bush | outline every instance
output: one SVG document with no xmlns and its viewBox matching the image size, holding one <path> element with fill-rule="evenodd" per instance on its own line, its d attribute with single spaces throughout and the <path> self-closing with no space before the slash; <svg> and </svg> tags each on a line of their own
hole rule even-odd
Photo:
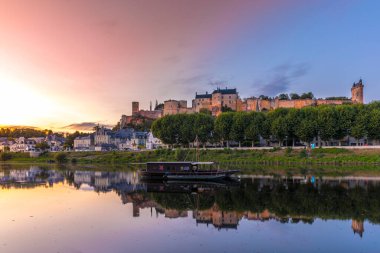
<svg viewBox="0 0 380 253">
<path fill-rule="evenodd" d="M 317 153 L 315 156 L 315 158 L 322 158 L 326 155 L 323 153 Z"/>
<path fill-rule="evenodd" d="M 307 158 L 308 156 L 306 150 L 307 149 L 303 149 L 303 151 L 302 149 L 299 155 L 300 158 Z"/>
<path fill-rule="evenodd" d="M 142 162 L 144 159 L 143 155 L 140 153 L 136 155 L 136 161 L 138 162 Z"/>
<path fill-rule="evenodd" d="M 292 147 L 287 147 L 285 150 L 285 154 L 286 156 L 290 156 L 293 150 Z"/>
<path fill-rule="evenodd" d="M 2 152 L 0 155 L 0 160 L 2 161 L 6 161 L 11 159 L 12 158 L 12 154 L 7 152 Z"/>
<path fill-rule="evenodd" d="M 347 149 L 341 148 L 323 148 L 321 147 L 317 149 L 313 149 L 313 153 L 330 154 L 339 154 L 350 153 L 351 151 Z"/>
<path fill-rule="evenodd" d="M 274 147 L 269 151 L 271 152 L 275 152 L 281 150 L 281 147 Z"/>
<path fill-rule="evenodd" d="M 76 158 L 72 158 L 71 161 L 72 164 L 76 164 L 77 163 L 77 159 Z"/>
<path fill-rule="evenodd" d="M 67 162 L 67 155 L 64 153 L 56 153 L 54 157 L 56 162 L 60 163 L 64 163 Z"/>
<path fill-rule="evenodd" d="M 175 158 L 177 161 L 181 161 L 185 160 L 187 155 L 185 150 L 181 149 L 176 149 L 175 152 Z"/>
</svg>

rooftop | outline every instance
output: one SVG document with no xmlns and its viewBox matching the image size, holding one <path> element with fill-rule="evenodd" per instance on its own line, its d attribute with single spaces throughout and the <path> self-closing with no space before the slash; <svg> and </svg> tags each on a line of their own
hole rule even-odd
<svg viewBox="0 0 380 253">
<path fill-rule="evenodd" d="M 213 91 L 213 94 L 217 93 L 226 94 L 237 94 L 237 92 L 236 88 L 232 89 L 228 89 L 227 86 L 225 89 L 221 89 L 219 88 Z"/>
</svg>

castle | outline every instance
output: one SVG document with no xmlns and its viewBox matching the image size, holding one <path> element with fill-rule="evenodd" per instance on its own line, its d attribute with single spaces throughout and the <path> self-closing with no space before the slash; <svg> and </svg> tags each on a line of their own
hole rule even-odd
<svg viewBox="0 0 380 253">
<path fill-rule="evenodd" d="M 138 122 L 139 119 L 145 118 L 150 120 L 154 120 L 165 115 L 171 115 L 183 113 L 196 113 L 205 110 L 210 111 L 213 116 L 218 116 L 223 110 L 244 111 L 255 111 L 259 112 L 264 111 L 268 111 L 280 108 L 294 108 L 298 109 L 309 106 L 330 105 L 353 104 L 364 104 L 364 86 L 361 78 L 358 82 L 353 84 L 351 90 L 351 99 L 343 97 L 334 97 L 322 99 L 316 99 L 312 97 L 298 97 L 295 99 L 277 97 L 273 98 L 269 98 L 264 96 L 241 99 L 238 94 L 236 88 L 232 89 L 227 88 L 223 89 L 218 88 L 211 93 L 200 94 L 196 93 L 191 106 L 189 108 L 186 100 L 173 100 L 171 99 L 164 102 L 163 108 L 158 108 L 157 100 L 155 110 L 152 110 L 152 102 L 150 105 L 150 110 L 139 110 L 139 102 L 132 102 L 132 116 L 122 115 L 120 122 L 122 128 L 134 120 Z"/>
</svg>

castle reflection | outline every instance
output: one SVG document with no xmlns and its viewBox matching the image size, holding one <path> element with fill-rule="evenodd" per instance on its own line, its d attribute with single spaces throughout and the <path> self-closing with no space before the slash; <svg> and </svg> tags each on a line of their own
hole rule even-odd
<svg viewBox="0 0 380 253">
<path fill-rule="evenodd" d="M 315 178 L 311 176 L 276 177 L 272 176 L 242 176 L 239 181 L 200 182 L 145 182 L 139 180 L 137 173 L 128 171 L 124 172 L 80 171 L 42 169 L 34 165 L 26 170 L 7 169 L 0 172 L 0 184 L 2 188 L 18 188 L 51 187 L 58 183 L 72 186 L 79 190 L 83 190 L 99 192 L 115 192 L 120 198 L 123 204 L 131 204 L 133 208 L 133 217 L 140 217 L 142 209 L 149 209 L 152 216 L 163 216 L 169 219 L 191 218 L 197 226 L 213 226 L 217 229 L 238 229 L 239 224 L 243 219 L 248 221 L 257 222 L 271 221 L 296 224 L 300 222 L 312 225 L 315 219 L 334 220 L 352 220 L 351 228 L 354 233 L 363 236 L 364 230 L 364 221 L 380 224 L 380 177 L 325 177 Z"/>
</svg>

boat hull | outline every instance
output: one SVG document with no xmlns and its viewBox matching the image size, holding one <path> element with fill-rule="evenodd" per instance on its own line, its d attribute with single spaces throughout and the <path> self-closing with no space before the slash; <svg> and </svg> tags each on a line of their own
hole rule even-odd
<svg viewBox="0 0 380 253">
<path fill-rule="evenodd" d="M 149 179 L 153 179 L 174 180 L 218 180 L 228 178 L 232 176 L 234 174 L 238 172 L 237 170 L 221 171 L 215 171 L 189 172 L 175 172 L 177 173 L 169 172 L 151 172 L 144 170 L 145 171 L 140 171 L 140 175 L 142 178 Z"/>
</svg>

